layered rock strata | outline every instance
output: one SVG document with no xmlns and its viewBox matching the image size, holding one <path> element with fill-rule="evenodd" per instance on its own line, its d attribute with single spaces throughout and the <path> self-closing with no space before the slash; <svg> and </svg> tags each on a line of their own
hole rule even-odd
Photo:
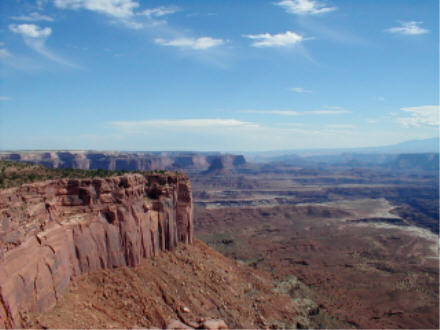
<svg viewBox="0 0 440 330">
<path fill-rule="evenodd" d="M 68 286 L 71 278 L 80 274 L 100 269 L 139 265 L 142 259 L 149 258 L 165 250 L 172 250 L 179 242 L 192 243 L 193 228 L 192 217 L 192 199 L 190 182 L 185 175 L 167 173 L 162 175 L 146 174 L 132 174 L 116 177 L 91 179 L 47 181 L 25 185 L 0 191 L 0 328 L 14 328 L 20 326 L 22 312 L 40 312 L 50 309 L 62 297 Z"/>
<path fill-rule="evenodd" d="M 242 155 L 220 154 L 215 153 L 211 154 L 204 154 L 189 152 L 163 152 L 159 153 L 143 152 L 101 152 L 79 151 L 33 151 L 31 152 L 0 152 L 0 159 L 40 164 L 50 168 L 102 169 L 109 170 L 125 170 L 129 171 L 140 170 L 154 170 L 158 169 L 196 171 L 203 171 L 217 169 L 234 169 L 247 163 Z"/>
</svg>

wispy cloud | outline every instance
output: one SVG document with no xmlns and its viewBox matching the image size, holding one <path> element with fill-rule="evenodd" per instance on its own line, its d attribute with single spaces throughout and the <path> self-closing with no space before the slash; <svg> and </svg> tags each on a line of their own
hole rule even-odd
<svg viewBox="0 0 440 330">
<path fill-rule="evenodd" d="M 54 0 L 55 6 L 61 9 L 78 10 L 87 10 L 108 16 L 112 19 L 112 23 L 119 23 L 128 28 L 138 30 L 150 27 L 154 27 L 167 24 L 167 21 L 158 19 L 168 15 L 173 14 L 180 9 L 176 6 L 160 6 L 156 8 L 151 8 L 140 11 L 139 9 L 140 5 L 139 2 L 131 0 Z"/>
<path fill-rule="evenodd" d="M 11 53 L 5 48 L 0 48 L 0 58 L 6 58 L 11 56 Z"/>
<path fill-rule="evenodd" d="M 409 117 L 403 117 L 397 118 L 397 122 L 401 124 L 406 127 L 431 126 L 440 126 L 439 116 L 440 110 L 440 106 L 436 105 L 423 105 L 425 106 L 408 107 L 400 108 L 400 110 L 405 112 L 409 114 Z"/>
<path fill-rule="evenodd" d="M 186 49 L 200 50 L 204 50 L 222 45 L 226 42 L 221 39 L 217 39 L 209 37 L 189 38 L 185 38 L 180 38 L 169 40 L 165 40 L 161 38 L 156 38 L 154 43 L 164 46 L 171 46 Z"/>
<path fill-rule="evenodd" d="M 74 9 L 72 10 L 84 9 L 101 13 L 109 16 L 121 18 L 126 18 L 134 15 L 134 10 L 139 7 L 139 3 L 135 1 L 129 0 L 54 0 L 55 6 L 61 9 Z"/>
<path fill-rule="evenodd" d="M 367 123 L 372 124 L 377 123 L 378 120 L 374 118 L 364 118 L 364 119 Z"/>
<path fill-rule="evenodd" d="M 176 13 L 178 10 L 179 12 L 179 8 L 175 6 L 171 6 L 165 7 L 166 6 L 162 6 L 160 7 L 149 9 L 144 10 L 141 14 L 144 15 L 148 17 L 160 17 Z"/>
<path fill-rule="evenodd" d="M 41 21 L 46 21 L 51 22 L 55 20 L 51 17 L 46 15 L 41 15 L 41 14 L 37 12 L 33 12 L 27 15 L 17 16 L 9 17 L 13 20 L 16 20 L 32 22 Z"/>
<path fill-rule="evenodd" d="M 306 111 L 302 114 L 306 115 L 308 114 L 317 115 L 334 115 L 345 114 L 352 113 L 348 110 L 342 109 L 338 109 L 334 110 L 316 110 Z"/>
<path fill-rule="evenodd" d="M 410 21 L 408 22 L 400 22 L 400 26 L 390 28 L 385 30 L 387 32 L 396 34 L 411 35 L 418 35 L 425 34 L 429 32 L 429 30 L 423 28 L 418 26 L 424 22 Z"/>
<path fill-rule="evenodd" d="M 145 27 L 144 23 L 135 19 L 140 15 L 136 15 L 135 10 L 140 6 L 138 2 L 131 0 L 54 0 L 55 6 L 61 9 L 76 10 L 87 10 L 101 14 L 103 14 L 111 18 L 113 23 L 121 23 L 127 28 L 139 30 Z"/>
<path fill-rule="evenodd" d="M 159 6 L 152 8 L 140 8 L 143 2 L 132 0 L 54 0 L 55 6 L 61 9 L 76 10 L 86 10 L 107 16 L 112 24 L 118 25 L 135 30 L 148 30 L 149 34 L 153 36 L 152 41 L 159 45 L 173 47 L 181 51 L 191 50 L 198 51 L 190 54 L 191 58 L 206 62 L 213 63 L 220 66 L 225 66 L 221 63 L 225 55 L 219 50 L 217 53 L 209 52 L 210 58 L 204 57 L 205 52 L 201 51 L 217 48 L 227 42 L 226 40 L 209 36 L 199 36 L 184 29 L 174 27 L 168 23 L 166 17 L 180 11 L 179 7 L 174 5 L 164 6 Z"/>
<path fill-rule="evenodd" d="M 243 110 L 239 112 L 246 113 L 262 114 L 271 115 L 291 116 L 310 115 L 337 115 L 350 113 L 350 111 L 345 109 L 341 109 L 340 108 L 336 109 L 313 110 L 304 111 L 288 110 Z"/>
<path fill-rule="evenodd" d="M 52 29 L 49 27 L 42 28 L 34 24 L 22 24 L 18 25 L 12 24 L 8 28 L 13 32 L 21 35 L 26 45 L 36 52 L 52 61 L 56 62 L 60 64 L 65 65 L 72 67 L 78 67 L 78 66 L 65 59 L 54 53 L 46 47 L 45 43 L 47 38 L 51 35 Z"/>
<path fill-rule="evenodd" d="M 198 128 L 208 129 L 213 128 L 257 128 L 260 126 L 258 124 L 250 122 L 246 122 L 233 119 L 182 119 L 180 120 L 155 120 L 133 121 L 116 121 L 109 123 L 112 125 L 122 130 L 132 132 L 141 130 L 147 128 L 189 128 L 193 129 Z"/>
<path fill-rule="evenodd" d="M 273 34 L 273 35 L 269 33 L 259 34 L 244 35 L 242 36 L 255 41 L 251 44 L 254 47 L 282 47 L 293 46 L 300 43 L 305 40 L 306 40 L 303 36 L 296 33 L 292 31 L 286 31 L 285 33 Z"/>
<path fill-rule="evenodd" d="M 13 24 L 9 25 L 9 29 L 13 32 L 20 34 L 24 37 L 35 38 L 47 38 L 52 32 L 52 31 L 50 27 L 40 28 L 39 26 L 32 24 L 22 24 L 18 25 Z"/>
<path fill-rule="evenodd" d="M 328 124 L 324 127 L 331 129 L 352 129 L 356 128 L 356 125 L 348 124 Z"/>
<path fill-rule="evenodd" d="M 315 15 L 327 13 L 333 11 L 337 9 L 336 7 L 327 6 L 324 2 L 312 0 L 283 0 L 274 4 L 281 7 L 288 13 L 300 15 Z"/>
<path fill-rule="evenodd" d="M 7 101 L 11 100 L 11 98 L 7 96 L 0 96 L 0 101 Z"/>
<path fill-rule="evenodd" d="M 276 115 L 289 116 L 298 116 L 302 114 L 302 113 L 297 111 L 291 110 L 243 110 L 239 112 L 245 113 L 260 114 Z"/>
<path fill-rule="evenodd" d="M 294 87 L 290 88 L 290 90 L 295 92 L 298 93 L 312 93 L 312 91 L 310 90 L 305 89 L 301 87 Z"/>
</svg>

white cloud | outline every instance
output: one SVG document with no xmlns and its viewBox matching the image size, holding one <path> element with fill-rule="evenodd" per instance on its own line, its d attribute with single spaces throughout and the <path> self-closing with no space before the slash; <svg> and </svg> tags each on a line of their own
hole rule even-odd
<svg viewBox="0 0 440 330">
<path fill-rule="evenodd" d="M 333 115 L 346 114 L 351 112 L 348 110 L 342 109 L 338 109 L 340 110 L 317 110 L 307 111 L 303 113 L 304 115 L 308 114 L 317 115 Z"/>
<path fill-rule="evenodd" d="M 155 8 L 151 9 L 147 9 L 145 10 L 140 14 L 144 15 L 148 17 L 160 17 L 176 13 L 179 10 L 178 7 L 172 6 L 166 7 L 163 6 Z"/>
<path fill-rule="evenodd" d="M 161 38 L 156 38 L 155 41 L 157 44 L 165 46 L 170 46 L 184 48 L 190 48 L 196 50 L 204 50 L 224 44 L 224 40 L 220 39 L 216 39 L 209 37 L 189 38 L 179 38 L 171 40 L 165 40 Z"/>
<path fill-rule="evenodd" d="M 41 21 L 46 21 L 51 22 L 55 20 L 51 17 L 46 15 L 41 15 L 41 14 L 37 12 L 33 12 L 28 15 L 16 16 L 10 18 L 14 20 L 28 21 L 32 22 Z"/>
<path fill-rule="evenodd" d="M 327 7 L 323 2 L 312 0 L 283 0 L 274 4 L 277 5 L 285 9 L 287 13 L 302 15 L 314 15 L 327 13 L 333 11 L 337 9 L 336 7 Z"/>
<path fill-rule="evenodd" d="M 401 108 L 402 111 L 409 113 L 410 117 L 403 117 L 397 118 L 397 122 L 401 124 L 406 127 L 430 126 L 440 126 L 439 116 L 440 110 L 440 106 L 436 105 L 424 105 L 426 106 L 407 107 Z"/>
<path fill-rule="evenodd" d="M 295 92 L 298 93 L 312 93 L 312 91 L 311 90 L 307 90 L 301 87 L 292 87 L 294 88 L 290 88 L 290 90 Z"/>
<path fill-rule="evenodd" d="M 385 30 L 386 32 L 399 34 L 408 35 L 417 35 L 424 34 L 429 32 L 429 30 L 420 27 L 419 24 L 421 24 L 424 22 L 410 21 L 408 22 L 401 22 L 401 26 L 395 27 L 390 28 Z"/>
<path fill-rule="evenodd" d="M 84 9 L 101 13 L 118 18 L 126 18 L 134 15 L 134 10 L 139 7 L 139 3 L 135 1 L 129 0 L 54 0 L 55 6 L 62 9 L 72 9 L 76 10 L 80 9 Z"/>
<path fill-rule="evenodd" d="M 37 6 L 40 10 L 44 8 L 44 7 L 47 3 L 50 0 L 37 0 L 36 3 Z"/>
<path fill-rule="evenodd" d="M 274 115 L 293 116 L 297 116 L 302 114 L 301 112 L 290 110 L 242 110 L 244 111 L 239 111 L 245 113 L 264 114 Z"/>
<path fill-rule="evenodd" d="M 11 54 L 8 50 L 4 48 L 0 48 L 0 58 L 4 58 L 12 56 L 11 55 Z"/>
<path fill-rule="evenodd" d="M 176 6 L 162 6 L 141 11 L 137 10 L 140 6 L 139 1 L 129 0 L 54 0 L 55 6 L 61 9 L 79 10 L 82 9 L 91 11 L 109 16 L 113 19 L 112 23 L 120 23 L 124 25 L 128 28 L 137 30 L 152 27 L 156 27 L 168 23 L 164 20 L 159 20 L 157 18 L 172 14 L 180 9 Z M 143 16 L 145 20 L 141 20 Z"/>
<path fill-rule="evenodd" d="M 364 119 L 367 123 L 372 124 L 376 123 L 378 120 L 373 118 L 366 118 Z"/>
<path fill-rule="evenodd" d="M 356 126 L 351 124 L 329 124 L 325 125 L 326 128 L 335 129 L 352 129 L 356 128 Z"/>
<path fill-rule="evenodd" d="M 7 96 L 0 96 L 0 101 L 7 101 L 11 100 L 11 98 Z"/>
<path fill-rule="evenodd" d="M 290 31 L 286 31 L 285 33 L 281 33 L 272 35 L 273 34 L 268 33 L 252 35 L 244 35 L 242 36 L 256 41 L 252 42 L 252 46 L 257 47 L 281 47 L 292 46 L 301 42 L 306 39 L 304 37 L 294 32 Z"/>
<path fill-rule="evenodd" d="M 18 25 L 12 24 L 8 27 L 13 32 L 21 35 L 25 44 L 36 52 L 53 61 L 65 65 L 73 67 L 78 67 L 78 66 L 63 58 L 57 55 L 47 48 L 45 44 L 47 38 L 51 35 L 52 31 L 50 27 L 42 28 L 36 25 L 32 24 L 22 24 Z"/>
<path fill-rule="evenodd" d="M 38 38 L 44 38 L 48 37 L 51 33 L 52 31 L 50 27 L 40 28 L 39 26 L 32 24 L 22 24 L 18 25 L 12 24 L 10 26 L 9 24 L 9 29 L 15 33 L 21 34 L 23 37 Z"/>
<path fill-rule="evenodd" d="M 350 111 L 343 109 L 337 109 L 333 110 L 312 110 L 306 111 L 284 110 L 244 110 L 239 112 L 246 113 L 262 114 L 275 115 L 289 116 L 310 115 L 334 115 L 345 114 L 350 113 Z"/>
<path fill-rule="evenodd" d="M 192 128 L 190 129 L 199 128 L 257 128 L 260 126 L 258 124 L 250 122 L 246 122 L 233 119 L 184 119 L 180 120 L 155 120 L 133 121 L 119 121 L 111 122 L 112 125 L 120 129 L 128 131 L 136 131 L 140 129 L 149 128 Z"/>
</svg>

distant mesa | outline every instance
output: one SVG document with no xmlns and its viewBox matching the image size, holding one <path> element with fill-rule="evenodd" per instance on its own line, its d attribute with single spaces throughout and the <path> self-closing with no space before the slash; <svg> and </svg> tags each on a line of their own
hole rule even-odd
<svg viewBox="0 0 440 330">
<path fill-rule="evenodd" d="M 124 170 L 128 171 L 143 170 L 174 170 L 176 171 L 183 170 L 187 172 L 196 171 L 230 170 L 246 164 L 245 158 L 241 155 L 237 155 L 214 153 L 174 152 L 103 152 L 81 151 L 33 151 L 29 152 L 0 152 L 0 159 L 39 164 L 52 168 L 98 169 L 111 170 Z"/>
<path fill-rule="evenodd" d="M 245 158 L 243 156 L 239 155 L 238 156 L 232 155 L 225 155 L 221 157 L 208 157 L 208 158 L 210 165 L 207 171 L 205 172 L 209 173 L 216 172 L 220 172 L 233 169 L 237 167 L 239 167 L 246 164 Z"/>
</svg>

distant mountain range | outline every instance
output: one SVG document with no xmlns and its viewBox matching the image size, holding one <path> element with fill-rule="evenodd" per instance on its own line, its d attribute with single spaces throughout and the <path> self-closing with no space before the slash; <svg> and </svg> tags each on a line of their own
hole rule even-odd
<svg viewBox="0 0 440 330">
<path fill-rule="evenodd" d="M 340 154 L 376 154 L 376 157 L 380 158 L 379 154 L 425 153 L 439 153 L 439 138 L 428 138 L 430 139 L 411 140 L 392 145 L 373 147 L 351 148 L 314 149 L 298 149 L 262 152 L 242 152 L 248 162 L 265 162 L 291 160 L 307 159 L 318 158 L 320 157 L 328 159 L 334 157 L 340 159 Z"/>
</svg>

